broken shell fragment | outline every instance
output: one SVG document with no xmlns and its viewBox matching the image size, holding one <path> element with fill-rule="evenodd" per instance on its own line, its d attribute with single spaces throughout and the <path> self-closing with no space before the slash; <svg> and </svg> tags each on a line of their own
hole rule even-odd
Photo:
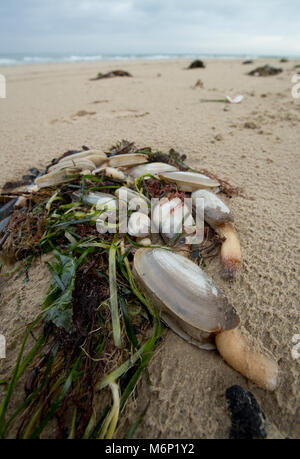
<svg viewBox="0 0 300 459">
<path fill-rule="evenodd" d="M 221 256 L 223 271 L 223 276 L 226 278 L 231 278 L 235 277 L 240 267 L 241 263 L 241 249 L 239 239 L 237 234 L 231 222 L 218 225 L 213 225 L 214 229 L 218 235 L 226 240 L 222 242 L 221 251 Z"/>
<path fill-rule="evenodd" d="M 197 210 L 197 199 L 203 199 L 204 209 L 204 217 L 206 221 L 210 224 L 218 224 L 233 221 L 233 215 L 231 211 L 227 205 L 218 197 L 212 192 L 208 190 L 204 189 L 199 190 L 195 191 L 191 194 L 193 204 Z M 200 205 L 202 206 L 202 201 Z"/>
<path fill-rule="evenodd" d="M 199 189 L 210 189 L 220 186 L 219 182 L 199 173 L 193 172 L 177 171 L 172 172 L 164 172 L 159 174 L 159 177 L 167 182 L 172 183 L 176 183 L 179 189 L 183 191 L 192 192 Z"/>
<path fill-rule="evenodd" d="M 235 329 L 224 331 L 216 336 L 216 345 L 219 352 L 223 358 L 229 365 L 259 386 L 271 391 L 276 388 L 278 381 L 278 365 L 273 359 L 266 356 L 251 347 L 247 339 L 241 332 L 239 328 L 235 328 Z"/>
<path fill-rule="evenodd" d="M 144 175 L 148 174 L 158 178 L 160 173 L 168 171 L 177 171 L 178 169 L 174 166 L 165 163 L 157 162 L 152 162 L 154 163 L 150 163 L 138 166 L 131 168 L 127 171 L 128 175 L 129 175 L 135 179 L 136 179 L 141 176 Z M 147 179 L 147 177 L 144 178 Z"/>
<path fill-rule="evenodd" d="M 236 327 L 240 321 L 233 307 L 228 302 L 222 293 L 218 291 L 206 274 L 192 261 L 165 249 L 139 249 L 134 255 L 134 274 L 138 282 L 156 308 L 164 314 L 164 318 L 169 320 L 172 324 L 172 329 L 181 336 L 185 335 L 192 339 L 200 349 L 204 344 L 206 349 L 207 342 L 213 344 L 215 333 Z"/>
<path fill-rule="evenodd" d="M 110 158 L 108 158 L 108 165 L 111 167 L 127 167 L 140 164 L 147 163 L 148 159 L 147 155 L 143 154 L 140 154 L 131 153 L 127 154 L 122 154 L 114 156 Z"/>
<path fill-rule="evenodd" d="M 144 238 L 149 235 L 150 231 L 151 224 L 150 219 L 147 215 L 141 212 L 133 212 L 129 218 L 128 225 L 128 234 L 135 237 L 140 237 Z"/>
</svg>

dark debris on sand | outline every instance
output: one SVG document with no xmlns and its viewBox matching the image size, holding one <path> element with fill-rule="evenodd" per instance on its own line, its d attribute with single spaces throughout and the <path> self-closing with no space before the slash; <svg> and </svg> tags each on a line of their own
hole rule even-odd
<svg viewBox="0 0 300 459">
<path fill-rule="evenodd" d="M 205 68 L 205 65 L 203 61 L 198 59 L 196 60 L 195 60 L 189 65 L 188 69 L 203 68 Z"/>
<path fill-rule="evenodd" d="M 280 68 L 276 68 L 266 64 L 266 65 L 258 67 L 255 69 L 249 72 L 248 75 L 253 76 L 269 76 L 276 75 L 282 72 L 283 70 Z"/>
<path fill-rule="evenodd" d="M 230 411 L 230 415 L 232 424 L 229 436 L 230 439 L 262 439 L 266 438 L 267 434 L 265 430 L 265 416 L 254 396 L 250 391 L 246 392 L 240 385 L 234 385 L 226 389 L 226 398 Z"/>
<path fill-rule="evenodd" d="M 99 72 L 95 78 L 90 79 L 90 81 L 95 81 L 95 80 L 111 78 L 116 77 L 132 77 L 132 76 L 129 72 L 122 70 L 114 70 L 116 71 L 111 71 L 104 74 L 100 72 Z"/>
</svg>

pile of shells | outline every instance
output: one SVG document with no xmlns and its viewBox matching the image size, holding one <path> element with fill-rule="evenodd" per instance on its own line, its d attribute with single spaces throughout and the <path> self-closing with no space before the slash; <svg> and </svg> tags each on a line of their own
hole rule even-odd
<svg viewBox="0 0 300 459">
<path fill-rule="evenodd" d="M 239 327 L 239 318 L 234 308 L 230 305 L 225 296 L 191 257 L 191 247 L 198 244 L 187 243 L 187 239 L 203 229 L 196 218 L 197 212 L 204 216 L 204 221 L 220 236 L 222 271 L 225 278 L 235 278 L 241 266 L 241 250 L 238 236 L 234 226 L 234 216 L 227 204 L 218 195 L 221 186 L 218 181 L 200 173 L 180 170 L 173 165 L 161 162 L 150 162 L 147 154 L 137 152 L 113 155 L 110 156 L 98 150 L 86 150 L 63 158 L 48 169 L 47 173 L 35 179 L 34 185 L 26 192 L 38 191 L 44 188 L 56 186 L 78 180 L 81 175 L 102 176 L 116 180 L 119 184 L 114 194 L 102 193 L 94 191 L 84 195 L 83 201 L 85 205 L 93 206 L 108 213 L 125 206 L 128 211 L 127 234 L 143 247 L 135 251 L 132 269 L 138 285 L 151 302 L 160 312 L 161 318 L 171 329 L 185 340 L 202 349 L 217 349 L 226 362 L 245 376 L 268 390 L 273 390 L 277 387 L 278 369 L 276 362 L 251 346 Z M 175 186 L 177 192 L 171 196 L 166 195 L 153 204 L 137 185 L 140 181 L 146 182 L 155 179 L 163 184 Z M 190 199 L 190 205 L 186 205 L 183 196 Z M 151 206 L 151 221 L 148 215 Z M 79 199 L 75 192 L 74 199 Z M 7 219 L 5 211 L 2 216 Z"/>
</svg>

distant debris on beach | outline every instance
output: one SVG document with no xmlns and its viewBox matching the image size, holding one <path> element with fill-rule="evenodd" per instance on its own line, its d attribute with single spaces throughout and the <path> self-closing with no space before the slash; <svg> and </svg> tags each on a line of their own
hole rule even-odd
<svg viewBox="0 0 300 459">
<path fill-rule="evenodd" d="M 267 76 L 276 75 L 282 72 L 283 70 L 280 68 L 276 68 L 266 64 L 265 66 L 261 66 L 249 72 L 248 75 L 255 76 Z"/>
<path fill-rule="evenodd" d="M 279 62 L 281 63 L 285 63 L 289 62 L 287 58 L 281 58 Z"/>
<path fill-rule="evenodd" d="M 99 72 L 95 78 L 90 79 L 90 81 L 94 81 L 96 80 L 109 78 L 118 77 L 132 77 L 132 76 L 129 72 L 122 70 L 114 70 L 116 71 L 112 71 L 105 74 Z"/>
<path fill-rule="evenodd" d="M 205 65 L 203 61 L 198 59 L 196 60 L 194 60 L 187 68 L 187 69 L 204 68 L 205 68 Z"/>
</svg>

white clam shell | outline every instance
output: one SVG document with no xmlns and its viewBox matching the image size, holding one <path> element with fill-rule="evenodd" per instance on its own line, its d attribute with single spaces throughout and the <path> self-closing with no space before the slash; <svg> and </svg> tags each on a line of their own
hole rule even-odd
<svg viewBox="0 0 300 459">
<path fill-rule="evenodd" d="M 186 227 L 189 228 L 193 227 L 195 223 L 190 210 L 179 198 L 175 198 L 170 200 L 166 199 L 162 199 L 154 206 L 152 214 L 153 223 L 155 227 L 161 234 L 163 238 L 171 240 L 177 235 L 183 233 Z"/>
<path fill-rule="evenodd" d="M 149 163 L 147 164 L 134 167 L 128 170 L 128 175 L 136 179 L 142 175 L 147 174 L 153 175 L 153 176 L 158 178 L 160 173 L 168 171 L 177 171 L 178 169 L 174 166 L 165 163 L 157 162 L 152 162 L 154 163 Z M 144 178 L 147 179 L 147 177 Z"/>
<path fill-rule="evenodd" d="M 148 161 L 148 156 L 144 154 L 131 153 L 127 154 L 122 154 L 114 156 L 108 158 L 108 165 L 111 167 L 127 167 L 139 164 L 147 163 Z"/>
<path fill-rule="evenodd" d="M 160 173 L 159 177 L 164 180 L 171 183 L 176 183 L 179 189 L 185 191 L 190 192 L 194 191 L 198 189 L 209 188 L 214 188 L 220 185 L 216 180 L 213 180 L 206 176 L 202 174 L 195 172 L 176 171 L 172 172 L 168 172 Z"/>
<path fill-rule="evenodd" d="M 144 238 L 150 234 L 151 222 L 149 216 L 141 212 L 134 212 L 130 215 L 128 223 L 128 234 L 132 236 Z"/>
<path fill-rule="evenodd" d="M 209 223 L 223 223 L 233 221 L 233 215 L 229 207 L 217 196 L 212 192 L 208 190 L 204 189 L 200 189 L 193 192 L 191 196 L 193 204 L 197 210 L 197 199 L 203 199 L 204 209 L 204 216 L 205 220 Z M 198 200 L 198 205 L 202 205 L 202 201 L 200 204 Z"/>
</svg>

